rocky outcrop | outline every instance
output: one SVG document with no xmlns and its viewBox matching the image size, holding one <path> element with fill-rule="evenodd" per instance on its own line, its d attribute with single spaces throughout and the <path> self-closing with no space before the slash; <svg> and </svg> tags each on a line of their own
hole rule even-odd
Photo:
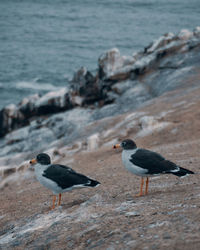
<svg viewBox="0 0 200 250">
<path fill-rule="evenodd" d="M 50 92 L 43 96 L 35 95 L 24 99 L 17 105 L 9 105 L 0 111 L 0 130 L 1 134 L 0 145 L 0 202 L 1 206 L 0 223 L 0 249 L 137 249 L 200 249 L 199 232 L 199 175 L 200 115 L 199 110 L 200 102 L 199 67 L 200 55 L 199 50 L 200 28 L 196 28 L 194 32 L 182 31 L 177 35 L 169 34 L 163 36 L 140 52 L 129 58 L 122 57 L 117 49 L 104 53 L 99 60 L 99 71 L 94 75 L 84 68 L 74 75 L 70 89 L 66 88 L 57 92 Z M 153 178 L 149 188 L 150 195 L 138 198 L 134 198 L 139 188 L 139 179 L 131 175 L 121 166 L 121 151 L 112 151 L 112 145 L 119 142 L 125 138 L 134 138 L 138 146 L 150 149 L 161 154 L 181 166 L 193 170 L 195 174 L 185 178 L 166 175 Z M 47 152 L 51 157 L 53 162 L 68 165 L 76 170 L 100 181 L 101 185 L 94 189 L 83 189 L 63 194 L 62 206 L 50 212 L 50 192 L 46 190 L 34 179 L 32 171 L 28 170 L 29 160 L 40 152 Z M 110 101 L 110 105 L 104 105 Z"/>
<path fill-rule="evenodd" d="M 71 94 L 73 102 L 81 106 L 86 106 L 90 105 L 101 106 L 112 103 L 115 99 L 114 95 L 112 95 L 112 92 L 111 87 L 112 83 L 108 83 L 104 81 L 100 78 L 98 73 L 94 76 L 84 67 L 83 67 L 75 73 L 73 78 L 70 84 Z M 78 102 L 75 101 L 78 100 Z"/>
<path fill-rule="evenodd" d="M 113 49 L 103 54 L 99 59 L 99 77 L 104 80 L 109 81 L 120 81 L 130 79 L 135 79 L 140 76 L 145 74 L 152 70 L 159 68 L 161 59 L 165 57 L 185 52 L 187 52 L 192 49 L 196 48 L 200 46 L 199 33 L 199 27 L 196 27 L 193 32 L 186 30 L 182 30 L 176 35 L 172 33 L 168 33 L 162 36 L 158 39 L 153 42 L 148 46 L 141 52 L 136 53 L 131 57 L 120 56 L 120 53 L 118 49 Z"/>
<path fill-rule="evenodd" d="M 135 57 L 127 56 L 122 56 L 120 55 L 120 51 L 116 48 L 114 48 L 104 53 L 99 57 L 98 62 L 98 75 L 100 79 L 104 80 L 109 79 L 114 81 L 118 81 L 127 79 L 128 75 L 124 74 L 125 72 L 123 69 L 124 69 L 130 65 L 134 64 L 136 62 L 136 58 Z"/>
<path fill-rule="evenodd" d="M 73 78 L 70 84 L 71 84 L 71 93 L 73 97 L 73 99 L 76 103 L 78 105 L 84 106 L 92 104 L 101 100 L 105 99 L 105 97 L 100 84 L 97 78 L 98 77 L 93 76 L 91 72 L 90 72 L 84 67 L 83 67 L 75 73 Z M 79 99 L 76 99 L 78 95 Z"/>
<path fill-rule="evenodd" d="M 20 112 L 20 111 L 16 105 L 12 104 L 11 104 L 7 106 L 0 111 L 0 137 L 4 136 L 4 135 L 13 130 L 27 124 L 27 122 L 22 112 Z"/>
<path fill-rule="evenodd" d="M 60 143 L 47 151 L 51 156 L 54 163 L 68 165 L 77 171 L 96 179 L 102 183 L 99 187 L 92 189 L 81 189 L 62 194 L 62 206 L 50 211 L 51 201 L 51 192 L 43 187 L 34 177 L 33 172 L 24 169 L 31 157 L 35 156 L 34 151 L 24 162 L 14 169 L 11 162 L 15 155 L 10 156 L 10 169 L 3 168 L 3 179 L 0 184 L 0 202 L 1 206 L 0 223 L 0 249 L 97 249 L 167 249 L 200 249 L 199 232 L 200 228 L 199 221 L 199 173 L 200 117 L 199 113 L 200 99 L 199 73 L 195 87 L 192 91 L 192 84 L 188 83 L 187 87 L 178 89 L 167 93 L 147 103 L 143 107 L 125 114 L 107 118 L 88 124 L 79 136 L 67 146 L 65 141 L 70 134 L 68 131 L 66 138 L 60 138 Z M 128 137 L 135 139 L 138 146 L 152 150 L 161 154 L 182 167 L 192 170 L 196 173 L 185 178 L 180 178 L 170 175 L 164 175 L 150 178 L 149 191 L 148 195 L 136 198 L 140 184 L 140 178 L 131 174 L 124 169 L 121 160 L 121 150 L 113 150 L 112 145 Z M 81 115 L 85 116 L 84 109 L 80 110 L 75 109 L 65 113 L 70 113 L 68 119 L 79 121 Z M 20 159 L 25 159 L 24 155 L 17 155 Z M 56 114 L 57 118 L 61 118 L 60 114 Z M 74 111 L 77 116 L 72 117 Z M 194 81 L 194 76 L 190 79 Z"/>
<path fill-rule="evenodd" d="M 102 54 L 99 58 L 97 71 L 94 75 L 84 67 L 76 72 L 70 84 L 70 88 L 65 88 L 58 91 L 50 92 L 43 96 L 35 95 L 24 99 L 17 105 L 9 105 L 0 111 L 0 137 L 5 136 L 8 132 L 27 125 L 36 117 L 62 112 L 78 106 L 81 107 L 99 107 L 116 102 L 123 93 L 128 89 L 129 93 L 135 95 L 140 88 L 140 102 L 158 95 L 167 90 L 163 84 L 157 84 L 152 81 L 156 74 L 152 74 L 153 72 L 157 73 L 161 70 L 178 69 L 183 68 L 189 57 L 195 56 L 189 54 L 193 52 L 197 54 L 200 49 L 200 27 L 198 27 L 192 32 L 185 30 L 181 30 L 176 36 L 172 33 L 165 34 L 145 48 L 143 52 L 136 53 L 132 56 L 121 56 L 117 48 L 112 49 Z M 146 87 L 137 82 L 147 74 L 151 74 L 150 81 L 145 80 Z M 132 86 L 136 87 L 135 93 L 131 93 Z M 197 61 L 190 61 L 191 66 Z M 129 100 L 130 97 L 125 98 Z M 136 101 L 136 107 L 138 101 Z"/>
<path fill-rule="evenodd" d="M 56 113 L 66 110 L 71 109 L 73 105 L 70 100 L 69 94 L 67 89 L 63 89 L 59 91 L 50 92 L 45 95 L 41 97 L 39 95 L 35 95 L 25 98 L 17 105 L 12 104 L 7 106 L 0 111 L 0 137 L 5 136 L 9 132 L 16 129 L 30 124 L 31 120 L 35 117 L 39 117 L 45 115 Z"/>
</svg>

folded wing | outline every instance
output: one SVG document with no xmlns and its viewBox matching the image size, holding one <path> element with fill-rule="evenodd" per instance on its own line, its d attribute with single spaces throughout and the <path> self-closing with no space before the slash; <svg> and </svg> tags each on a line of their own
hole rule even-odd
<svg viewBox="0 0 200 250">
<path fill-rule="evenodd" d="M 131 155 L 130 163 L 131 161 L 133 164 L 145 169 L 148 170 L 148 174 L 152 174 L 171 173 L 174 171 L 174 172 L 179 171 L 179 167 L 174 163 L 167 160 L 159 154 L 145 149 L 138 149 L 135 154 Z"/>
<path fill-rule="evenodd" d="M 78 173 L 72 169 L 66 166 L 61 165 L 57 164 L 52 164 L 54 165 L 51 165 L 44 171 L 43 176 L 48 178 L 52 180 L 57 183 L 57 185 L 64 189 L 70 188 L 74 186 L 95 186 L 100 183 L 89 178 L 88 177 Z"/>
</svg>

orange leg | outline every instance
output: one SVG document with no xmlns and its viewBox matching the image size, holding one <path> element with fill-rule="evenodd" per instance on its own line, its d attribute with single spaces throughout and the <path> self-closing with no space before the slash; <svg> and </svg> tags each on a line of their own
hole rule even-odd
<svg viewBox="0 0 200 250">
<path fill-rule="evenodd" d="M 141 180 L 140 189 L 140 193 L 136 196 L 139 197 L 143 195 L 143 190 L 144 178 L 142 176 Z"/>
<path fill-rule="evenodd" d="M 145 195 L 147 195 L 148 191 L 149 177 L 147 177 L 146 180 Z"/>
<path fill-rule="evenodd" d="M 59 195 L 58 206 L 62 205 L 61 204 L 61 193 L 59 193 Z"/>
<path fill-rule="evenodd" d="M 56 195 L 53 195 L 53 203 L 51 209 L 53 210 L 55 207 Z"/>
</svg>

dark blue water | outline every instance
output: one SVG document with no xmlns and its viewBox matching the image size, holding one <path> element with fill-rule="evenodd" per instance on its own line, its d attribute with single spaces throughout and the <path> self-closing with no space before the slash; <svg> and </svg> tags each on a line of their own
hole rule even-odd
<svg viewBox="0 0 200 250">
<path fill-rule="evenodd" d="M 97 59 L 101 53 L 113 47 L 118 47 L 123 55 L 130 55 L 137 50 L 141 50 L 153 40 L 165 33 L 170 31 L 177 33 L 181 28 L 186 28 L 191 30 L 195 27 L 200 25 L 200 0 L 135 0 L 34 0 L 0 0 L 0 108 L 10 103 L 16 103 L 24 97 L 37 92 L 41 93 L 65 86 L 76 70 L 82 66 L 86 66 L 90 70 L 95 70 L 97 67 Z"/>
</svg>

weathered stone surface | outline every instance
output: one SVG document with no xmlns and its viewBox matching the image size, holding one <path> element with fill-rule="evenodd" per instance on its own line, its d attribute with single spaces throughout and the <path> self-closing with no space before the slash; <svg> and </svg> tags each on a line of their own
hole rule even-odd
<svg viewBox="0 0 200 250">
<path fill-rule="evenodd" d="M 145 48 L 144 52 L 147 53 L 152 53 L 156 50 L 167 45 L 168 44 L 174 39 L 175 35 L 172 33 L 169 33 L 165 34 L 158 39 L 156 40 L 151 44 L 147 47 Z"/>
<path fill-rule="evenodd" d="M 36 115 L 50 114 L 55 113 L 66 110 L 72 108 L 72 105 L 70 101 L 70 97 L 67 88 L 66 90 L 65 88 L 58 91 L 56 91 L 50 92 L 38 99 L 35 103 L 34 107 L 35 109 Z"/>
<path fill-rule="evenodd" d="M 116 81 L 99 79 L 98 74 L 94 77 L 84 68 L 74 78 L 71 89 L 63 89 L 57 92 L 51 92 L 41 97 L 36 95 L 26 98 L 17 105 L 11 105 L 3 109 L 0 114 L 0 132 L 2 137 L 0 140 L 0 165 L 5 167 L 11 164 L 20 164 L 20 153 L 24 151 L 26 156 L 42 151 L 67 145 L 73 145 L 74 141 L 80 140 L 81 145 L 87 150 L 87 140 L 93 134 L 99 133 L 104 127 L 103 123 L 91 131 L 87 129 L 89 125 L 97 120 L 131 111 L 143 105 L 149 100 L 161 95 L 166 92 L 177 88 L 186 84 L 186 78 L 194 77 L 198 70 L 200 57 L 199 48 L 199 40 L 195 35 L 192 39 L 179 41 L 177 37 L 174 41 L 173 34 L 169 34 L 162 37 L 158 42 L 154 42 L 146 51 L 138 53 L 133 56 L 135 63 L 132 65 L 127 65 L 122 68 L 122 71 L 129 68 L 132 75 L 129 79 Z M 148 126 L 148 133 L 157 129 L 162 125 L 169 125 L 164 123 L 159 118 L 159 123 L 152 131 L 152 126 Z M 132 124 L 130 121 L 129 127 L 137 128 L 145 124 L 141 119 L 141 123 Z M 188 49 L 183 52 L 181 49 L 176 52 L 177 43 L 184 48 Z M 121 127 L 120 136 L 126 136 L 126 130 Z M 143 137 L 145 128 L 144 127 L 143 132 L 137 131 L 138 138 Z M 190 82 L 191 88 L 200 82 L 194 80 Z M 87 93 L 87 87 L 91 86 L 91 100 Z M 168 57 L 163 55 L 157 59 L 157 55 L 162 54 L 166 49 Z M 150 65 L 155 68 L 149 71 Z M 134 71 L 131 72 L 129 67 L 133 67 Z M 116 65 L 115 70 L 120 70 Z M 58 114 L 50 114 L 51 111 Z M 142 56 L 145 52 L 147 56 Z M 172 42 L 168 41 L 172 38 Z M 22 158 L 26 157 L 23 154 Z"/>
<path fill-rule="evenodd" d="M 98 75 L 101 80 L 107 79 L 118 80 L 118 78 L 122 80 L 125 78 L 125 77 L 121 71 L 122 68 L 134 63 L 136 58 L 128 56 L 127 57 L 123 56 L 120 55 L 120 51 L 116 48 L 114 48 L 104 53 L 99 57 L 98 62 L 98 67 L 99 65 L 98 71 Z M 114 77 L 114 75 L 119 75 Z M 118 71 L 120 72 L 122 73 L 118 73 Z"/>
<path fill-rule="evenodd" d="M 147 103 L 141 108 L 128 113 L 94 122 L 88 126 L 84 132 L 85 140 L 79 136 L 78 140 L 83 142 L 74 148 L 73 160 L 68 164 L 74 169 L 98 180 L 102 183 L 99 187 L 92 189 L 81 189 L 66 193 L 62 195 L 62 206 L 50 212 L 51 198 L 51 193 L 38 183 L 30 171 L 23 172 L 17 172 L 3 179 L 0 186 L 4 185 L 0 198 L 1 209 L 0 222 L 0 248 L 4 250 L 13 248 L 22 249 L 110 249 L 163 249 L 167 248 L 172 249 L 199 249 L 200 245 L 199 236 L 200 225 L 198 220 L 199 216 L 199 157 L 200 130 L 199 101 L 200 89 L 198 82 L 193 90 L 189 83 L 183 88 L 168 93 Z M 149 187 L 149 195 L 137 198 L 134 196 L 139 192 L 140 179 L 128 173 L 121 164 L 121 151 L 112 150 L 112 142 L 119 142 L 125 137 L 134 138 L 142 125 L 144 129 L 156 124 L 157 116 L 163 122 L 170 122 L 172 127 L 165 127 L 162 131 L 156 130 L 150 134 L 136 139 L 137 145 L 157 152 L 181 166 L 198 173 L 187 177 L 179 179 L 171 175 L 158 176 L 151 179 Z M 53 162 L 67 165 L 71 156 L 70 147 L 56 147 L 57 155 L 53 158 Z M 94 146 L 88 153 L 86 140 L 97 131 L 100 133 L 90 140 Z M 95 149 L 97 137 L 98 139 L 98 150 Z M 126 130 L 126 134 L 122 135 L 122 130 Z M 176 135 L 173 133 L 176 128 Z"/>
<path fill-rule="evenodd" d="M 17 105 L 11 104 L 6 107 L 0 111 L 0 137 L 5 136 L 9 132 L 16 129 L 27 125 L 30 123 L 30 119 L 34 117 L 56 113 L 66 110 L 71 109 L 72 105 L 69 94 L 67 89 L 61 89 L 61 90 L 48 93 L 40 98 L 39 95 L 34 95 L 24 99 Z"/>
<path fill-rule="evenodd" d="M 102 55 L 99 59 L 99 77 L 105 80 L 116 81 L 122 81 L 128 79 L 134 79 L 147 73 L 158 68 L 160 63 L 163 58 L 173 55 L 179 54 L 184 52 L 188 52 L 191 48 L 193 49 L 200 46 L 200 41 L 198 35 L 199 30 L 197 26 L 193 33 L 187 30 L 181 30 L 176 36 L 172 33 L 168 33 L 162 36 L 156 40 L 144 49 L 144 51 L 136 54 L 128 60 L 124 59 L 127 57 L 122 57 L 117 49 L 110 50 Z"/>
<path fill-rule="evenodd" d="M 199 39 L 200 35 L 200 26 L 197 26 L 194 30 L 194 36 L 198 37 Z"/>
<path fill-rule="evenodd" d="M 0 249 L 45 249 L 64 249 L 68 248 L 87 249 L 161 249 L 165 248 L 174 249 L 200 249 L 199 232 L 199 174 L 200 117 L 199 112 L 200 80 L 199 63 L 200 59 L 198 33 L 198 28 L 193 38 L 187 41 L 187 32 L 182 32 L 182 40 L 177 37 L 170 42 L 164 37 L 147 48 L 146 56 L 142 56 L 143 52 L 133 56 L 138 61 L 134 63 L 132 76 L 125 81 L 98 80 L 91 80 L 90 84 L 97 83 L 98 89 L 104 88 L 105 94 L 115 99 L 114 103 L 100 107 L 95 105 L 84 107 L 76 107 L 84 105 L 85 95 L 79 92 L 70 94 L 70 100 L 76 108 L 63 111 L 57 114 L 34 117 L 30 116 L 29 124 L 17 130 L 10 132 L 0 140 L 0 202 L 1 206 L 0 225 Z M 181 179 L 171 176 L 155 177 L 149 187 L 150 195 L 138 198 L 133 198 L 139 188 L 139 179 L 129 176 L 122 166 L 119 151 L 112 151 L 111 146 L 125 138 L 135 138 L 138 146 L 150 149 L 161 154 L 181 166 L 192 170 L 197 174 Z M 34 179 L 31 171 L 27 170 L 29 160 L 41 151 L 48 152 L 56 163 L 66 164 L 78 171 L 99 180 L 102 184 L 96 189 L 74 191 L 63 195 L 62 206 L 48 213 L 50 202 L 50 193 L 46 190 Z M 61 109 L 65 106 L 65 92 L 47 94 L 46 97 L 35 96 L 25 99 L 17 106 L 11 105 L 4 110 L 6 115 L 4 121 L 10 125 L 10 129 L 14 128 L 12 117 L 21 121 L 21 117 L 35 114 L 35 107 L 46 106 L 53 104 Z M 80 76 L 76 80 L 78 89 L 82 80 Z M 132 66 L 126 66 L 127 73 Z"/>
<path fill-rule="evenodd" d="M 85 67 L 83 67 L 75 73 L 73 78 L 71 82 L 71 99 L 74 105 L 85 106 L 97 104 L 102 105 L 109 103 L 111 103 L 114 99 L 109 96 L 108 92 L 110 88 L 109 84 L 104 83 L 101 79 L 100 80 L 96 74 L 95 78 Z"/>
<path fill-rule="evenodd" d="M 95 78 L 92 74 L 92 73 L 88 71 L 85 67 L 81 67 L 74 75 L 74 76 L 71 83 L 71 87 L 74 92 L 80 96 L 85 96 L 87 93 L 87 88 L 95 82 Z"/>
<path fill-rule="evenodd" d="M 178 36 L 177 34 L 178 39 L 183 40 L 188 40 L 192 38 L 194 34 L 194 33 L 186 29 L 182 29 L 178 34 Z"/>
<path fill-rule="evenodd" d="M 27 124 L 27 121 L 26 121 L 24 116 L 17 107 L 16 105 L 12 104 L 11 104 L 7 106 L 0 111 L 0 137 L 4 136 L 4 135 L 10 131 L 19 127 Z"/>
<path fill-rule="evenodd" d="M 37 102 L 40 98 L 41 97 L 37 94 L 33 95 L 23 99 L 19 104 L 19 108 L 22 113 L 23 113 L 25 117 L 29 117 L 33 116 L 33 115 L 35 112 L 35 106 L 36 100 Z"/>
</svg>

